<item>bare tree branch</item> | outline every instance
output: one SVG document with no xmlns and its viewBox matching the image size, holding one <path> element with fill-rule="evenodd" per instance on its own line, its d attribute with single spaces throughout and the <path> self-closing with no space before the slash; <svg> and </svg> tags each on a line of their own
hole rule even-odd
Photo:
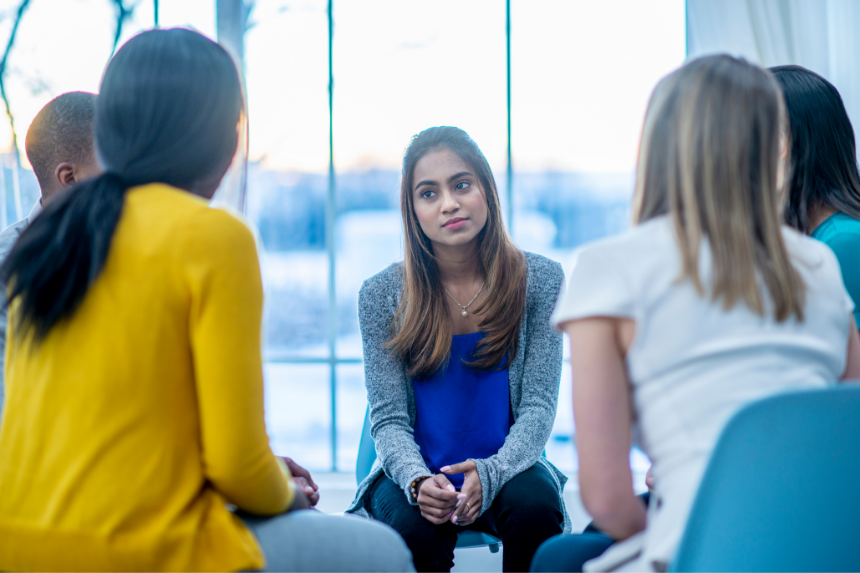
<svg viewBox="0 0 860 573">
<path fill-rule="evenodd" d="M 251 21 L 251 15 L 256 5 L 256 0 L 244 0 L 244 12 L 245 32 L 249 31 L 253 27 L 258 23 Z"/>
<path fill-rule="evenodd" d="M 126 6 L 126 5 L 124 0 L 110 0 L 116 6 L 117 12 L 115 34 L 111 54 L 111 58 L 115 53 L 117 48 L 122 34 L 123 26 L 126 20 L 132 16 L 135 6 L 136 5 Z"/>
<path fill-rule="evenodd" d="M 14 23 L 0 64 L 0 98 L 2 98 L 7 116 L 9 121 L 12 134 L 12 145 L 16 160 L 16 166 L 20 164 L 20 160 L 14 118 L 5 87 L 5 75 L 8 59 L 14 45 L 15 40 L 20 23 L 25 12 L 30 4 L 30 0 L 22 0 L 17 10 Z"/>
</svg>

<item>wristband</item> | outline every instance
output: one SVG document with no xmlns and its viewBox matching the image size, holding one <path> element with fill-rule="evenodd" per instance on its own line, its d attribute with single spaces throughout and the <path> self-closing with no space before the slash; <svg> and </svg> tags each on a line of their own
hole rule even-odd
<svg viewBox="0 0 860 573">
<path fill-rule="evenodd" d="M 417 501 L 418 496 L 418 492 L 423 481 L 429 478 L 429 476 L 424 476 L 417 478 L 412 482 L 410 487 L 410 491 L 414 500 Z"/>
</svg>

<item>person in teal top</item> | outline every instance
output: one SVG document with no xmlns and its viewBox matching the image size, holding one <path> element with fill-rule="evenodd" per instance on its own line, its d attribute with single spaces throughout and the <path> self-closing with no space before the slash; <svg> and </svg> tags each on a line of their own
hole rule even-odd
<svg viewBox="0 0 860 573">
<path fill-rule="evenodd" d="M 818 225 L 811 233 L 812 237 L 828 245 L 835 254 L 839 262 L 846 289 L 855 303 L 855 308 L 854 312 L 855 324 L 860 324 L 860 281 L 860 220 L 840 212 L 835 212 Z"/>
<path fill-rule="evenodd" d="M 782 87 L 790 126 L 791 154 L 791 175 L 784 215 L 785 222 L 793 228 L 827 244 L 837 257 L 841 270 L 845 287 L 855 304 L 855 327 L 860 321 L 860 175 L 858 171 L 854 131 L 840 95 L 834 86 L 821 76 L 800 66 L 791 65 L 769 68 Z"/>
</svg>

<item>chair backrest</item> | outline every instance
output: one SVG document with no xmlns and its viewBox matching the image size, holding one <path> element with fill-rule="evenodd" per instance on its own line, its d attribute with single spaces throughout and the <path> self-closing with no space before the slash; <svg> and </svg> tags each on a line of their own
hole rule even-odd
<svg viewBox="0 0 860 573">
<path fill-rule="evenodd" d="M 703 478 L 675 559 L 670 568 L 675 571 L 860 571 L 860 404 L 860 387 L 847 386 L 822 390 L 795 392 L 769 398 L 745 407 L 728 423 L 717 444 Z"/>
<path fill-rule="evenodd" d="M 359 484 L 368 476 L 377 457 L 374 441 L 370 433 L 370 427 L 369 408 L 367 408 L 362 431 L 358 452 L 356 466 L 356 481 Z"/>
</svg>

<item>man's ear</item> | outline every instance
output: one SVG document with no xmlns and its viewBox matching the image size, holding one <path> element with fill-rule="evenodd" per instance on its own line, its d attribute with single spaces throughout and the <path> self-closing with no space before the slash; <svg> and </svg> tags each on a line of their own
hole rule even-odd
<svg viewBox="0 0 860 573">
<path fill-rule="evenodd" d="M 74 166 L 68 162 L 62 162 L 55 168 L 55 176 L 61 187 L 64 188 L 72 185 L 76 182 Z"/>
</svg>

